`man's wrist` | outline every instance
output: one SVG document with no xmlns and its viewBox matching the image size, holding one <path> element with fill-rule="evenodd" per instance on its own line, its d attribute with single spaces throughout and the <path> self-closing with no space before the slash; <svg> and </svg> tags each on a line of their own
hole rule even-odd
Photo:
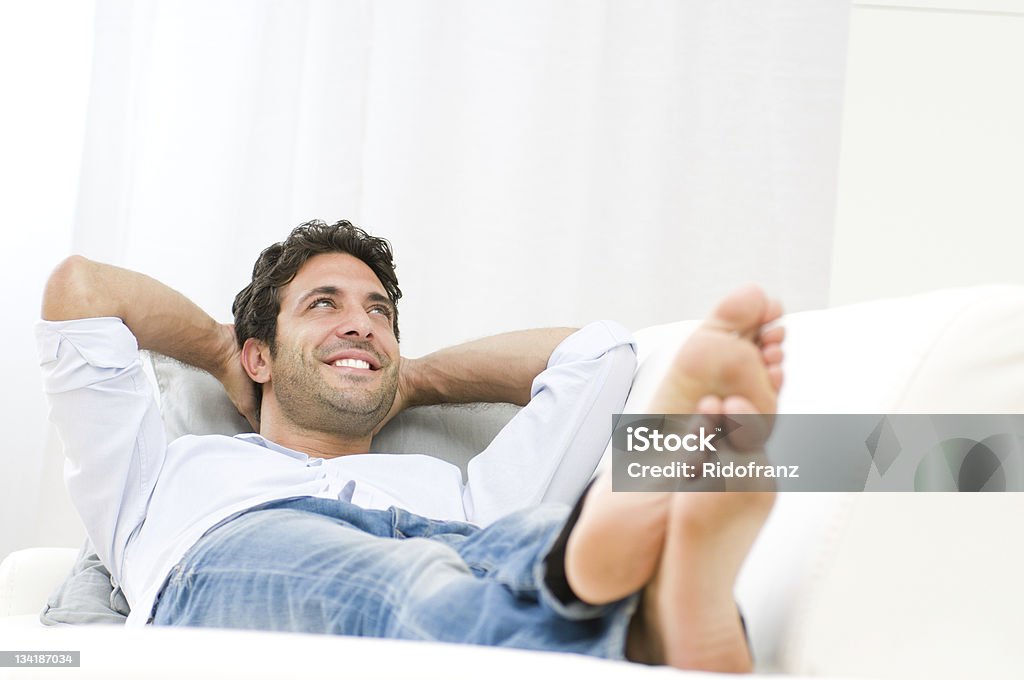
<svg viewBox="0 0 1024 680">
<path fill-rule="evenodd" d="M 437 402 L 430 399 L 430 383 L 425 374 L 425 367 L 423 359 L 413 359 L 402 357 L 399 375 L 398 395 L 402 402 L 402 408 L 432 404 Z"/>
<path fill-rule="evenodd" d="M 212 350 L 209 355 L 208 365 L 197 366 L 210 373 L 223 383 L 225 377 L 229 375 L 237 362 L 239 352 L 233 326 L 229 324 L 218 324 L 213 342 Z"/>
</svg>

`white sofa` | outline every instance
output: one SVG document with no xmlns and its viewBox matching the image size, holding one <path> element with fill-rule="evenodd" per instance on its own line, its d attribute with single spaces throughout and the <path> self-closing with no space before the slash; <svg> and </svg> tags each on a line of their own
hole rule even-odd
<svg viewBox="0 0 1024 680">
<path fill-rule="evenodd" d="M 745 613 L 759 671 L 822 677 L 906 678 L 1020 677 L 1024 664 L 1024 647 L 1016 641 L 1024 593 L 1017 577 L 1024 572 L 1024 554 L 1017 527 L 1024 515 L 1024 494 L 783 493 L 742 572 L 736 594 Z M 786 378 L 779 409 L 785 413 L 1024 413 L 1024 287 L 990 286 L 958 289 L 787 316 Z M 0 678 L 59 674 L 63 677 L 287 677 L 329 672 L 364 678 L 554 676 L 626 677 L 654 673 L 679 676 L 677 671 L 599 661 L 581 657 L 446 645 L 242 631 L 159 629 L 128 630 L 115 626 L 43 627 L 37 620 L 47 596 L 66 575 L 77 549 L 68 547 L 15 551 L 0 566 L 0 648 L 83 651 L 80 669 L 0 669 Z M 694 325 L 682 322 L 637 332 L 641 363 L 626 412 L 641 412 L 675 347 Z M 204 427 L 180 413 L 166 413 L 169 430 Z M 409 422 L 395 437 L 417 442 L 423 422 Z M 184 388 L 163 381 L 164 396 Z"/>
</svg>

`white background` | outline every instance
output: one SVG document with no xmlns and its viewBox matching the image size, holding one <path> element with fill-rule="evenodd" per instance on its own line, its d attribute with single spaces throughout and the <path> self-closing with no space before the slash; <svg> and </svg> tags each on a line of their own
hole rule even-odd
<svg viewBox="0 0 1024 680">
<path fill-rule="evenodd" d="M 4 93 L 0 114 L 0 247 L 3 254 L 0 282 L 6 300 L 0 354 L 3 383 L 0 392 L 0 414 L 4 443 L 0 459 L 0 555 L 32 542 L 36 524 L 43 453 L 48 437 L 46 402 L 42 390 L 32 330 L 38 317 L 43 285 L 52 267 L 70 251 L 92 57 L 93 3 L 85 0 L 44 0 L 36 3 L 3 1 L 0 5 L 0 92 Z"/>
<path fill-rule="evenodd" d="M 31 331 L 46 274 L 72 250 L 146 271 L 180 288 L 222 320 L 258 249 L 303 219 L 349 217 L 395 242 L 403 288 L 403 351 L 416 355 L 445 343 L 528 325 L 577 324 L 605 315 L 635 327 L 702 314 L 715 296 L 740 280 L 760 280 L 796 310 L 970 283 L 1024 282 L 1017 256 L 1024 245 L 1022 95 L 1024 19 L 1012 2 L 854 3 L 797 2 L 645 4 L 646 12 L 626 3 L 425 3 L 381 9 L 370 3 L 254 2 L 239 16 L 230 3 L 4 1 L 0 2 L 0 215 L 5 261 L 0 273 L 8 304 L 0 357 L 4 452 L 0 467 L 0 555 L 24 545 L 69 542 L 67 507 L 59 510 L 59 443 L 50 440 Z"/>
</svg>

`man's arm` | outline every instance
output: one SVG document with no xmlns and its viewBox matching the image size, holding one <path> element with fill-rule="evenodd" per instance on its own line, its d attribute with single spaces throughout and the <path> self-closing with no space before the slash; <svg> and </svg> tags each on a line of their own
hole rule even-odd
<svg viewBox="0 0 1024 680">
<path fill-rule="evenodd" d="M 183 295 L 150 277 L 122 268 L 92 261 L 80 256 L 71 256 L 58 265 L 48 281 L 43 298 L 42 315 L 45 320 L 54 321 L 101 317 L 116 317 L 122 320 L 138 341 L 140 348 L 151 350 L 208 371 L 223 383 L 236 406 L 254 425 L 255 397 L 251 382 L 241 366 L 236 340 L 231 326 L 218 323 Z"/>
<path fill-rule="evenodd" d="M 635 349 L 629 331 L 612 322 L 595 322 L 568 337 L 555 348 L 545 370 L 534 380 L 532 399 L 468 465 L 464 504 L 469 521 L 485 525 L 513 511 L 544 501 L 573 502 L 583 489 L 606 448 L 611 434 L 612 415 L 622 411 L 636 367 Z"/>
<path fill-rule="evenodd" d="M 446 403 L 489 402 L 506 402 L 524 406 L 530 401 L 532 381 L 546 368 L 553 351 L 562 341 L 577 329 L 567 328 L 551 328 L 510 332 L 473 341 L 437 351 L 420 359 L 403 359 L 406 406 Z"/>
</svg>

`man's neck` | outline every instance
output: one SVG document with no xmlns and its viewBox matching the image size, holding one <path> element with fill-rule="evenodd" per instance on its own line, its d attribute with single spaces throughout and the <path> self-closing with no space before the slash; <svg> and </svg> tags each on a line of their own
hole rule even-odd
<svg viewBox="0 0 1024 680">
<path fill-rule="evenodd" d="M 281 446 L 318 458 L 334 458 L 342 456 L 369 452 L 372 434 L 361 436 L 350 436 L 340 433 L 311 430 L 301 427 L 285 418 L 273 408 L 264 411 L 261 415 L 259 435 Z"/>
</svg>

